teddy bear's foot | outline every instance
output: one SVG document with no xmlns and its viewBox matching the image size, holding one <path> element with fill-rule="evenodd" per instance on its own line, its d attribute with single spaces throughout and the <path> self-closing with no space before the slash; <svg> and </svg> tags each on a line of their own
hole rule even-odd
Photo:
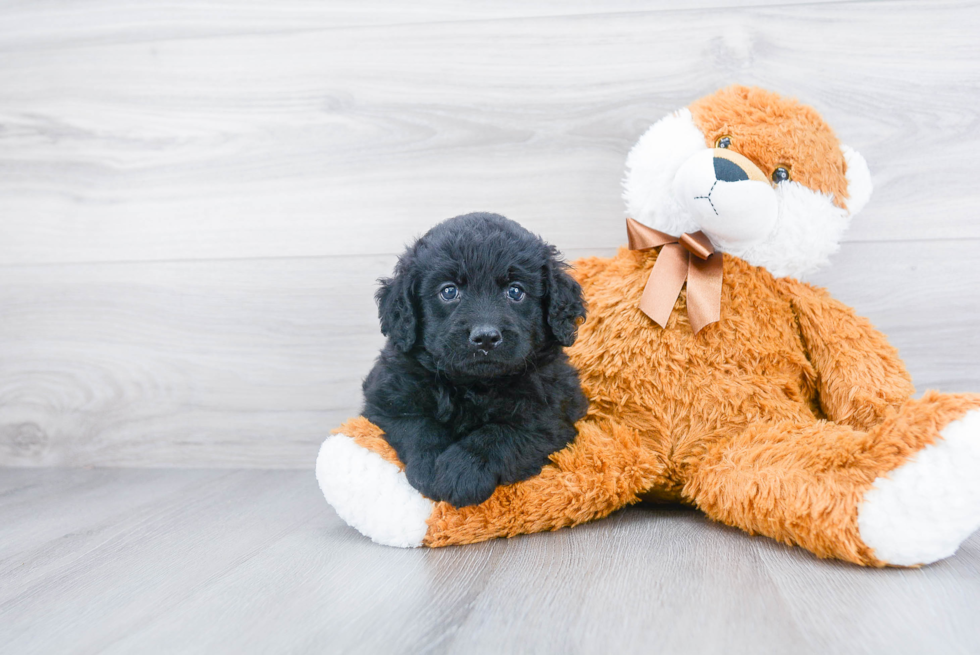
<svg viewBox="0 0 980 655">
<path fill-rule="evenodd" d="M 359 445 L 345 434 L 336 434 L 327 438 L 321 446 L 316 463 L 316 474 L 319 485 L 326 499 L 345 522 L 378 544 L 401 547 L 420 547 L 428 529 L 427 520 L 433 512 L 434 503 L 423 496 L 410 485 L 403 471 L 380 455 Z"/>
<path fill-rule="evenodd" d="M 973 409 L 962 418 L 948 424 L 941 432 L 942 438 L 918 452 L 911 460 L 884 476 L 877 478 L 859 506 L 858 524 L 862 540 L 873 549 L 877 558 L 891 565 L 909 566 L 929 563 L 951 556 L 962 542 L 980 527 L 980 409 Z"/>
</svg>

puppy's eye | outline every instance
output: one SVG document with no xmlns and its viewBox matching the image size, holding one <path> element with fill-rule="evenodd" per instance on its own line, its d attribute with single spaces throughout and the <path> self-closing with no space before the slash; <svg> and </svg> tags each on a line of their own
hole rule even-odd
<svg viewBox="0 0 980 655">
<path fill-rule="evenodd" d="M 775 169 L 772 174 L 771 178 L 773 182 L 778 183 L 791 180 L 790 172 L 786 167 L 780 166 Z"/>
<path fill-rule="evenodd" d="M 732 138 L 726 135 L 726 136 L 719 137 L 716 141 L 715 147 L 718 148 L 727 149 L 731 147 L 732 143 Z"/>
<path fill-rule="evenodd" d="M 459 294 L 458 288 L 454 285 L 447 285 L 440 288 L 439 295 L 441 299 L 447 302 L 453 301 L 458 298 Z"/>
<path fill-rule="evenodd" d="M 517 302 L 519 302 L 524 299 L 525 293 L 523 289 L 516 285 L 511 285 L 507 290 L 507 295 L 510 300 Z"/>
</svg>

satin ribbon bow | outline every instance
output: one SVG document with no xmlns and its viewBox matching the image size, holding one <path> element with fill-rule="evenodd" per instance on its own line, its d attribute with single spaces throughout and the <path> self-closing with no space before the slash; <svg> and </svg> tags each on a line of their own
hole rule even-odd
<svg viewBox="0 0 980 655">
<path fill-rule="evenodd" d="M 696 335 L 705 325 L 719 321 L 723 268 L 723 254 L 715 251 L 707 236 L 703 232 L 685 233 L 676 237 L 645 226 L 631 218 L 626 218 L 630 250 L 643 250 L 663 246 L 659 254 L 646 284 L 640 303 L 640 309 L 663 328 L 666 324 L 686 279 L 687 282 L 687 305 L 689 322 Z"/>
</svg>

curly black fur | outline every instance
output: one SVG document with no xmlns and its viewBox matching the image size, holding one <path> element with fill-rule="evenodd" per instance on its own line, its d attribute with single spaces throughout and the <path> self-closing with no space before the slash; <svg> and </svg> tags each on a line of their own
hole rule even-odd
<svg viewBox="0 0 980 655">
<path fill-rule="evenodd" d="M 443 221 L 414 243 L 398 260 L 393 278 L 382 279 L 377 296 L 382 331 L 389 339 L 364 383 L 365 416 L 384 430 L 387 439 L 406 466 L 408 481 L 429 499 L 450 501 L 456 507 L 480 503 L 491 495 L 498 484 L 510 484 L 538 474 L 551 455 L 576 437 L 575 423 L 588 409 L 576 372 L 561 349 L 575 341 L 577 323 L 586 315 L 579 286 L 567 273 L 557 250 L 514 222 L 496 214 L 474 213 Z"/>
</svg>

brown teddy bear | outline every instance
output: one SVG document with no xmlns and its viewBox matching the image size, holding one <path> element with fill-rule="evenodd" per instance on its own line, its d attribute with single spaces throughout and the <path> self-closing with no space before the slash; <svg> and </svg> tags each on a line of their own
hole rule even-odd
<svg viewBox="0 0 980 655">
<path fill-rule="evenodd" d="M 379 543 L 401 546 L 444 546 L 560 528 L 600 518 L 642 499 L 670 500 L 695 506 L 713 519 L 830 557 L 870 566 L 925 564 L 951 555 L 980 524 L 980 395 L 927 392 L 918 400 L 898 354 L 869 323 L 822 290 L 793 279 L 827 262 L 852 217 L 866 202 L 872 189 L 866 165 L 857 153 L 843 145 L 814 109 L 758 88 L 729 87 L 656 122 L 629 153 L 625 186 L 630 245 L 611 259 L 587 258 L 573 263 L 588 302 L 589 316 L 569 354 L 592 406 L 573 444 L 557 453 L 537 477 L 498 489 L 486 503 L 461 509 L 428 500 L 408 485 L 396 456 L 375 427 L 363 418 L 352 419 L 324 442 L 317 461 L 317 476 L 326 498 L 345 521 Z"/>
</svg>

